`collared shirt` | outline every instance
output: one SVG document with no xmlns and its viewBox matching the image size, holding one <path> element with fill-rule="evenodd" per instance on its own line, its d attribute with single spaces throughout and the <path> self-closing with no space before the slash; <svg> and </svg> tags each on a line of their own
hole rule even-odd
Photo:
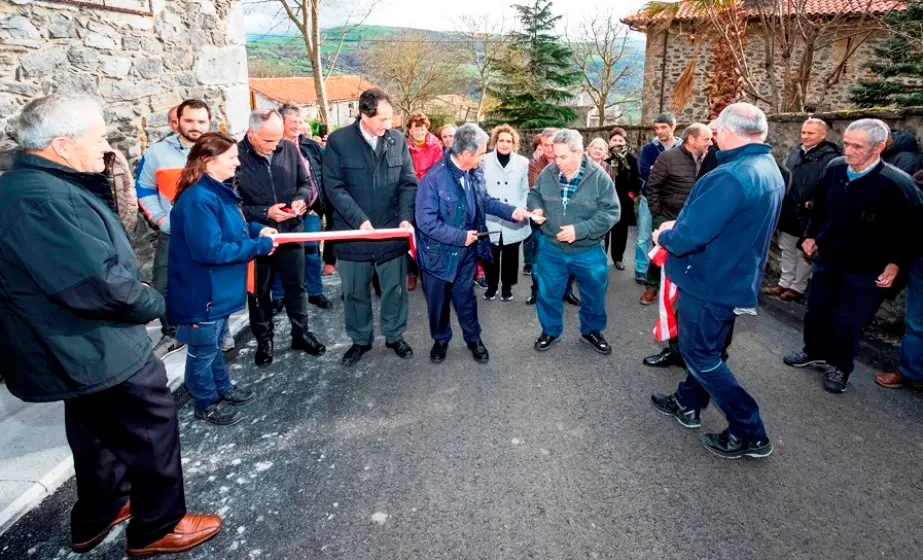
<svg viewBox="0 0 923 560">
<path fill-rule="evenodd" d="M 368 133 L 365 129 L 360 122 L 359 127 L 360 131 L 362 135 L 366 141 L 371 147 L 374 152 L 377 148 L 377 146 L 379 139 L 378 137 Z"/>
<path fill-rule="evenodd" d="M 581 182 L 587 167 L 587 156 L 584 154 L 579 170 L 573 179 L 568 180 L 563 172 L 559 174 L 559 182 L 561 186 L 561 195 L 563 208 L 565 212 L 571 196 L 575 194 L 579 185 Z"/>
</svg>

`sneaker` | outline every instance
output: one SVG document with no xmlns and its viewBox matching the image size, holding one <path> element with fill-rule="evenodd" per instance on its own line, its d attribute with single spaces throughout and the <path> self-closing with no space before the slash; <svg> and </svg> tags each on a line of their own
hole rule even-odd
<svg viewBox="0 0 923 560">
<path fill-rule="evenodd" d="M 335 271 L 335 266 L 330 264 L 326 264 L 323 269 L 322 274 L 325 276 L 330 276 L 335 274 L 336 270 Z"/>
<path fill-rule="evenodd" d="M 522 271 L 522 275 L 528 276 L 532 274 L 533 270 L 533 265 L 529 264 L 525 264 L 527 265 L 524 265 Z"/>
<path fill-rule="evenodd" d="M 624 271 L 626 267 L 622 261 L 616 261 L 614 264 L 615 268 L 620 271 Z"/>
<path fill-rule="evenodd" d="M 164 335 L 161 339 L 155 346 L 153 350 L 156 357 L 163 359 L 170 355 L 182 350 L 186 345 L 180 342 L 175 337 Z"/>
<path fill-rule="evenodd" d="M 501 300 L 505 302 L 513 301 L 515 296 L 511 293 L 503 293 L 505 294 L 501 295 Z"/>
<path fill-rule="evenodd" d="M 674 417 L 681 426 L 688 428 L 693 429 L 701 427 L 700 412 L 701 411 L 686 407 L 679 403 L 672 394 L 668 395 L 664 394 L 652 394 L 651 399 L 652 405 L 656 410 L 665 415 Z"/>
<path fill-rule="evenodd" d="M 255 394 L 250 390 L 235 386 L 232 386 L 231 390 L 221 395 L 222 400 L 232 405 L 239 406 L 247 404 L 254 400 Z"/>
<path fill-rule="evenodd" d="M 234 350 L 236 346 L 235 340 L 232 335 L 228 334 L 222 341 L 222 352 L 228 352 Z"/>
<path fill-rule="evenodd" d="M 241 413 L 226 406 L 223 401 L 219 401 L 209 406 L 203 411 L 195 411 L 195 418 L 199 419 L 218 426 L 228 426 L 236 424 L 244 420 L 245 416 Z"/>
<path fill-rule="evenodd" d="M 783 362 L 787 365 L 792 367 L 801 368 L 812 366 L 827 366 L 826 360 L 814 358 L 802 351 L 798 351 L 789 354 L 783 357 Z"/>
<path fill-rule="evenodd" d="M 561 337 L 556 337 L 549 335 L 545 333 L 542 333 L 535 343 L 534 348 L 539 351 L 547 351 L 551 346 L 559 341 Z"/>
<path fill-rule="evenodd" d="M 850 374 L 843 371 L 835 366 L 827 366 L 823 386 L 826 391 L 833 393 L 846 393 L 848 381 Z"/>
<path fill-rule="evenodd" d="M 773 452 L 773 446 L 768 438 L 752 441 L 743 441 L 725 430 L 719 434 L 710 433 L 703 436 L 700 440 L 705 447 L 714 454 L 720 457 L 728 459 L 737 459 L 746 456 L 756 458 L 762 458 L 767 457 Z"/>
<path fill-rule="evenodd" d="M 488 288 L 483 297 L 485 300 L 489 301 L 493 301 L 496 299 L 497 295 L 497 290 Z"/>
<path fill-rule="evenodd" d="M 482 277 L 475 279 L 474 283 L 476 287 L 483 289 L 487 289 L 488 285 L 485 277 Z"/>
<path fill-rule="evenodd" d="M 526 301 L 525 300 L 526 305 L 535 305 L 536 303 L 536 295 L 533 294 L 528 297 Z"/>
</svg>

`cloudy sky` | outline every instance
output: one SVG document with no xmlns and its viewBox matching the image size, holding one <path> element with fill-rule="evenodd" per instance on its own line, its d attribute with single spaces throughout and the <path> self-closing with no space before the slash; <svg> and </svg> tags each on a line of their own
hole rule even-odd
<svg viewBox="0 0 923 560">
<path fill-rule="evenodd" d="M 450 30 L 457 27 L 458 18 L 465 14 L 490 14 L 496 17 L 504 15 L 512 21 L 513 15 L 512 5 L 528 0 L 465 0 L 461 2 L 447 2 L 443 0 L 378 0 L 366 23 L 372 25 L 407 27 L 438 30 Z M 554 4 L 554 11 L 568 21 L 576 22 L 603 6 L 611 6 L 616 15 L 627 15 L 643 7 L 647 0 L 622 0 L 610 3 L 598 0 L 557 0 Z M 265 0 L 245 0 L 253 3 L 246 21 L 248 34 L 285 34 L 288 28 L 278 23 L 284 21 L 284 14 L 279 13 L 280 8 L 277 3 Z M 376 0 L 332 0 L 321 5 L 328 10 L 322 18 L 323 27 L 328 27 L 342 24 L 351 10 L 350 6 Z"/>
</svg>

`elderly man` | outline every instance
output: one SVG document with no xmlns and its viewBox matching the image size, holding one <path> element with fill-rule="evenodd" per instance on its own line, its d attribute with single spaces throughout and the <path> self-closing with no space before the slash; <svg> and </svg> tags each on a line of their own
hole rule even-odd
<svg viewBox="0 0 923 560">
<path fill-rule="evenodd" d="M 804 349 L 784 357 L 784 362 L 791 367 L 826 366 L 824 387 L 828 392 L 841 393 L 846 391 L 862 329 L 878 306 L 885 290 L 891 287 L 900 270 L 908 268 L 916 255 L 919 234 L 916 209 L 921 203 L 921 196 L 911 177 L 881 159 L 890 131 L 885 123 L 876 119 L 860 119 L 850 124 L 843 137 L 844 157 L 831 160 L 817 183 L 813 205 L 802 243 L 804 254 L 814 257 L 814 274 L 804 322 Z"/>
<path fill-rule="evenodd" d="M 608 278 L 608 262 L 602 240 L 620 217 L 620 206 L 610 175 L 587 157 L 584 151 L 582 136 L 576 130 L 562 129 L 553 138 L 554 163 L 544 169 L 528 197 L 528 207 L 547 220 L 541 225 L 535 274 L 538 284 L 537 314 L 543 330 L 535 345 L 536 350 L 545 351 L 558 341 L 563 331 L 563 298 L 571 274 L 579 281 L 583 299 L 579 311 L 582 339 L 602 354 L 611 354 L 611 347 L 602 335 L 606 322 L 605 296 Z"/>
<path fill-rule="evenodd" d="M 319 208 L 318 198 L 299 150 L 293 143 L 284 141 L 284 121 L 276 110 L 258 110 L 252 112 L 246 137 L 238 144 L 240 164 L 235 180 L 241 197 L 244 215 L 248 222 L 253 222 L 277 229 L 281 233 L 303 232 L 302 218 L 310 208 L 316 212 Z M 291 324 L 291 347 L 314 356 L 322 355 L 327 350 L 309 330 L 306 309 L 306 294 L 304 278 L 305 254 L 300 244 L 282 244 L 272 255 L 257 257 L 255 269 L 255 291 L 247 297 L 252 333 L 257 342 L 256 366 L 272 364 L 274 337 L 271 286 L 276 275 L 281 276 L 284 290 L 284 305 Z"/>
<path fill-rule="evenodd" d="M 213 537 L 222 527 L 219 516 L 187 514 L 185 505 L 178 422 L 163 363 L 153 355 L 145 324 L 164 313 L 164 300 L 156 290 L 142 282 L 138 263 L 116 214 L 104 168 L 104 153 L 109 150 L 101 108 L 94 100 L 54 94 L 29 103 L 12 122 L 12 134 L 23 150 L 12 168 L 0 177 L 0 289 L 5 295 L 0 320 L 0 346 L 5 362 L 3 374 L 11 393 L 28 402 L 64 401 L 66 430 L 76 473 L 77 501 L 71 515 L 72 549 L 85 553 L 100 543 L 114 526 L 131 519 L 126 532 L 129 556 L 188 550 Z"/>
<path fill-rule="evenodd" d="M 784 200 L 779 223 L 778 245 L 781 251 L 781 275 L 777 285 L 763 287 L 763 293 L 788 301 L 801 299 L 806 291 L 812 272 L 812 265 L 797 246 L 807 224 L 817 182 L 829 162 L 840 155 L 840 149 L 834 144 L 826 140 L 828 132 L 827 124 L 822 119 L 810 118 L 803 123 L 801 131 L 801 145 L 792 148 L 786 162 L 786 167 L 791 175 L 791 185 Z"/>
<path fill-rule="evenodd" d="M 423 287 L 426 295 L 431 335 L 435 342 L 430 353 L 431 362 L 438 363 L 444 361 L 452 335 L 449 312 L 450 304 L 454 306 L 466 344 L 477 362 L 487 363 L 489 354 L 481 339 L 481 331 L 477 315 L 477 302 L 473 289 L 473 281 L 478 257 L 491 260 L 490 240 L 486 235 L 486 215 L 493 215 L 509 221 L 523 221 L 526 217 L 525 211 L 503 203 L 488 195 L 482 174 L 474 172 L 485 155 L 489 136 L 475 124 L 466 124 L 457 129 L 452 147 L 421 181 L 416 194 L 416 211 L 418 258 L 424 277 Z"/>
<path fill-rule="evenodd" d="M 664 222 L 676 219 L 695 183 L 706 153 L 712 142 L 712 133 L 710 128 L 702 123 L 694 123 L 685 129 L 682 135 L 682 144 L 678 147 L 661 153 L 650 171 L 645 187 L 648 208 L 651 214 L 652 228 L 657 229 Z M 651 263 L 648 268 L 646 279 L 647 286 L 640 299 L 641 305 L 649 305 L 655 302 L 660 283 L 661 268 Z"/>
<path fill-rule="evenodd" d="M 354 125 L 341 128 L 330 134 L 324 158 L 323 170 L 327 200 L 333 207 L 333 230 L 373 230 L 377 228 L 401 228 L 411 232 L 417 183 L 409 148 L 403 134 L 391 129 L 393 109 L 389 96 L 378 87 L 362 92 L 359 102 L 359 116 Z M 408 315 L 407 261 L 404 257 L 409 244 L 403 239 L 396 240 L 339 242 L 334 246 L 343 284 L 346 330 L 353 343 L 342 358 L 343 365 L 353 365 L 372 348 L 373 332 L 370 290 L 373 275 L 377 270 L 381 292 L 381 328 L 386 339 L 386 347 L 392 349 L 400 358 L 409 359 L 414 355 L 412 349 L 403 337 Z"/>
<path fill-rule="evenodd" d="M 698 181 L 676 222 L 666 221 L 653 235 L 654 242 L 667 250 L 666 272 L 679 289 L 677 318 L 680 350 L 689 374 L 672 395 L 653 394 L 651 403 L 661 413 L 674 416 L 683 427 L 697 428 L 701 425 L 700 414 L 713 397 L 730 424 L 721 434 L 706 434 L 701 441 L 708 450 L 723 458 L 767 457 L 772 451 L 756 402 L 739 384 L 720 354 L 738 314 L 753 313 L 758 300 L 757 288 L 763 275 L 769 247 L 778 218 L 785 187 L 784 182 L 769 145 L 764 143 L 768 127 L 766 117 L 760 109 L 747 103 L 736 103 L 726 108 L 718 118 L 719 167 Z"/>
</svg>

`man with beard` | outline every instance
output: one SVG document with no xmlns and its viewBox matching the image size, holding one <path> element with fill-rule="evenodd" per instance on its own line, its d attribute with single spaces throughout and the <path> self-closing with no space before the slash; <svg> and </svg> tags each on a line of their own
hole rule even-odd
<svg viewBox="0 0 923 560">
<path fill-rule="evenodd" d="M 202 134 L 208 132 L 212 115 L 209 107 L 204 101 L 192 99 L 183 101 L 177 108 L 177 131 L 151 146 L 141 160 L 136 188 L 139 204 L 149 220 L 159 230 L 152 271 L 154 287 L 165 297 L 167 288 L 167 268 L 170 233 L 170 212 L 181 172 L 185 166 L 190 148 Z M 160 359 L 185 347 L 175 339 L 176 326 L 169 324 L 167 312 L 160 318 L 162 338 L 155 346 L 154 352 Z"/>
</svg>

